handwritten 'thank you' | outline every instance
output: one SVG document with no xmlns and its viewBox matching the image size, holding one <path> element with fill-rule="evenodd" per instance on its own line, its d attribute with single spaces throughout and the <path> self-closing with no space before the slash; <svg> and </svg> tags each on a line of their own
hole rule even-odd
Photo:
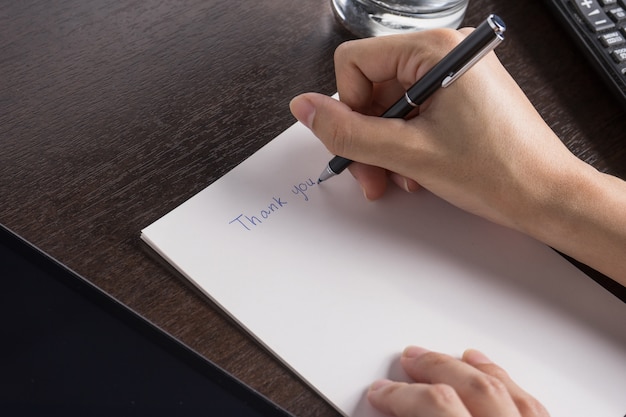
<svg viewBox="0 0 626 417">
<path fill-rule="evenodd" d="M 280 196 L 272 196 L 269 203 L 262 208 L 251 212 L 244 212 L 239 214 L 227 223 L 237 225 L 249 231 L 261 225 L 289 205 L 289 200 Z M 293 186 L 289 195 L 288 193 L 288 198 L 296 196 L 308 203 L 309 195 L 313 188 L 317 187 L 317 183 L 309 177 L 308 179 Z"/>
</svg>

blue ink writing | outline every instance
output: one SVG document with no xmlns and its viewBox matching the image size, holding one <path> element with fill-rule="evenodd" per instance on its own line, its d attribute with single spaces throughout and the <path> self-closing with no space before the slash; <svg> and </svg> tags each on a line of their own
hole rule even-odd
<svg viewBox="0 0 626 417">
<path fill-rule="evenodd" d="M 258 215 L 253 215 L 249 216 L 242 213 L 238 216 L 229 222 L 229 224 L 238 223 L 247 230 L 251 230 L 255 227 L 263 223 L 263 221 L 268 219 L 271 215 L 279 210 L 288 204 L 287 201 L 282 200 L 281 197 L 273 197 L 273 201 L 265 208 L 261 210 Z"/>
<path fill-rule="evenodd" d="M 309 178 L 309 179 L 304 182 L 294 186 L 292 190 L 291 190 L 295 195 L 299 194 L 303 196 L 304 200 L 304 201 L 308 201 L 309 199 L 308 195 L 306 193 L 309 189 L 317 184 L 316 182 Z"/>
<path fill-rule="evenodd" d="M 231 219 L 228 223 L 238 225 L 248 231 L 250 231 L 259 226 L 269 219 L 272 215 L 280 210 L 287 205 L 287 202 L 280 197 L 274 197 L 268 206 L 252 214 L 248 213 L 242 213 Z M 309 194 L 312 189 L 317 186 L 317 182 L 310 178 L 309 178 L 304 181 L 292 186 L 291 192 L 297 196 L 301 196 L 304 202 L 308 202 L 310 199 Z"/>
</svg>

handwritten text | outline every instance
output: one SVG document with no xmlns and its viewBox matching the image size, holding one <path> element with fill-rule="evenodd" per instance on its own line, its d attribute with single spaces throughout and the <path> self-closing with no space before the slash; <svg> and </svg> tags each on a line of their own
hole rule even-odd
<svg viewBox="0 0 626 417">
<path fill-rule="evenodd" d="M 241 214 L 234 219 L 229 222 L 229 224 L 238 223 L 246 229 L 251 231 L 251 227 L 255 227 L 263 223 L 262 219 L 266 220 L 274 213 L 282 208 L 287 205 L 288 202 L 281 200 L 280 196 L 279 198 L 273 197 L 273 201 L 265 208 L 260 211 L 259 216 L 254 215 L 250 216 Z"/>
<path fill-rule="evenodd" d="M 274 196 L 268 205 L 259 210 L 252 212 L 255 214 L 247 213 L 241 213 L 228 222 L 230 224 L 238 225 L 249 231 L 261 225 L 288 205 L 288 201 L 280 197 L 276 197 Z M 307 203 L 310 199 L 309 195 L 312 188 L 317 186 L 316 182 L 310 178 L 293 186 L 291 190 L 294 196 L 300 196 Z"/>
<path fill-rule="evenodd" d="M 308 196 L 306 193 L 309 189 L 318 184 L 309 178 L 304 182 L 294 186 L 292 190 L 290 191 L 296 195 L 300 194 L 301 195 L 302 195 L 305 201 L 309 200 Z"/>
</svg>

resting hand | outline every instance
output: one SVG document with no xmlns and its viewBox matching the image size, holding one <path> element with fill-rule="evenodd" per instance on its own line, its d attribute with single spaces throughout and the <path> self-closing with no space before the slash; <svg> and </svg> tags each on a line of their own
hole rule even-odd
<svg viewBox="0 0 626 417">
<path fill-rule="evenodd" d="M 368 399 L 373 406 L 388 415 L 399 417 L 548 417 L 548 413 L 542 405 L 513 382 L 505 371 L 491 362 L 480 352 L 473 350 L 466 351 L 461 360 L 442 354 L 411 346 L 405 350 L 401 359 L 402 366 L 415 383 L 403 383 L 386 380 L 377 381 L 371 387 L 368 393 Z"/>
</svg>

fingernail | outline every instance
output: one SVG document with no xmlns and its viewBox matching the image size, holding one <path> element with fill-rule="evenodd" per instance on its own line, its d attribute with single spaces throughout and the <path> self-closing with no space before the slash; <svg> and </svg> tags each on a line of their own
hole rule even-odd
<svg viewBox="0 0 626 417">
<path fill-rule="evenodd" d="M 419 184 L 416 182 L 412 180 L 406 179 L 406 184 L 407 190 L 408 192 L 413 193 L 419 190 L 420 188 Z"/>
<path fill-rule="evenodd" d="M 290 105 L 290 109 L 295 118 L 302 123 L 308 128 L 311 129 L 315 115 L 315 108 L 311 101 L 306 98 L 302 96 L 297 96 L 291 100 Z"/>
<path fill-rule="evenodd" d="M 415 346 L 410 346 L 405 349 L 402 354 L 403 358 L 410 359 L 414 359 L 419 357 L 426 353 L 430 352 L 430 351 L 424 348 L 419 347 Z"/>
<path fill-rule="evenodd" d="M 407 179 L 408 178 L 402 177 L 397 181 L 399 184 L 400 188 L 404 190 L 405 191 L 410 193 L 411 191 L 409 187 L 409 183 Z"/>
<path fill-rule="evenodd" d="M 368 195 L 368 193 L 366 189 L 367 188 L 361 187 L 362 192 L 365 198 L 369 201 L 373 201 Z"/>
<path fill-rule="evenodd" d="M 469 349 L 464 352 L 463 357 L 464 361 L 472 365 L 488 364 L 493 362 L 488 358 L 481 352 L 473 349 Z"/>
<path fill-rule="evenodd" d="M 407 192 L 412 193 L 419 189 L 419 184 L 413 180 L 403 176 L 395 173 L 390 173 L 390 177 L 393 182 L 402 189 Z"/>
<path fill-rule="evenodd" d="M 386 379 L 380 379 L 382 380 L 375 381 L 370 387 L 370 391 L 376 391 L 380 389 L 393 383 L 393 381 Z"/>
</svg>

